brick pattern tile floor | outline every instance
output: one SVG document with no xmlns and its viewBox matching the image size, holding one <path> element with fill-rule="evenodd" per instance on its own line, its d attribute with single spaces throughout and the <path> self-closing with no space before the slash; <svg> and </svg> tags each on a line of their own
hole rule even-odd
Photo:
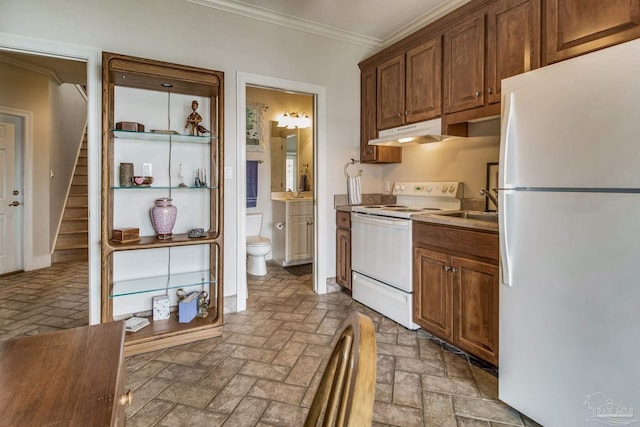
<svg viewBox="0 0 640 427">
<path fill-rule="evenodd" d="M 246 312 L 226 314 L 223 336 L 126 358 L 126 387 L 134 391 L 134 401 L 127 409 L 127 426 L 298 426 L 302 425 L 342 321 L 354 310 L 371 317 L 376 327 L 377 351 L 377 383 L 373 419 L 373 426 L 430 426 L 475 427 L 532 426 L 538 425 L 498 400 L 496 373 L 464 354 L 421 331 L 410 331 L 352 300 L 348 293 L 339 291 L 320 296 L 313 293 L 311 275 L 296 276 L 271 263 L 264 277 L 248 276 L 249 294 Z M 46 269 L 0 277 L 0 340 L 78 326 L 87 325 L 87 263 L 62 263 Z"/>
</svg>

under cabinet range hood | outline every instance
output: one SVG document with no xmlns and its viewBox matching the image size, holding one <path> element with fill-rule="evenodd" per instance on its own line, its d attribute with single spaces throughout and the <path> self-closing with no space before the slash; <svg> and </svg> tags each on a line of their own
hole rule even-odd
<svg viewBox="0 0 640 427">
<path fill-rule="evenodd" d="M 431 120 L 407 125 L 395 128 L 380 131 L 377 139 L 373 139 L 368 142 L 369 145 L 393 146 L 400 147 L 410 144 L 422 144 L 442 141 L 450 137 L 441 134 L 442 130 L 442 120 L 439 118 Z"/>
</svg>

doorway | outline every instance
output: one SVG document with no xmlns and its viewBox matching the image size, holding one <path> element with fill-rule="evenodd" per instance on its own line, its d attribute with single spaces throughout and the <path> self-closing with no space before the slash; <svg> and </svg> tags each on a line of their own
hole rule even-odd
<svg viewBox="0 0 640 427">
<path fill-rule="evenodd" d="M 52 167 L 49 146 L 44 151 L 40 144 L 49 143 L 48 135 L 42 136 L 40 132 L 51 132 L 50 124 L 61 126 L 57 121 L 52 122 L 51 114 L 45 114 L 46 121 L 39 121 L 41 109 L 49 108 L 49 104 L 30 99 L 25 95 L 21 98 L 20 91 L 25 89 L 17 85 L 0 91 L 0 105 L 10 106 L 8 114 L 24 118 L 24 143 L 22 147 L 22 198 L 21 202 L 22 216 L 22 268 L 25 272 L 50 266 L 52 242 L 51 231 L 56 227 L 51 227 L 50 213 L 55 205 L 49 195 L 52 177 L 56 177 L 58 167 Z M 61 85 L 69 76 L 67 67 L 57 68 L 53 65 L 75 65 L 83 74 L 83 84 L 87 91 L 84 106 L 83 126 L 87 123 L 88 162 L 87 173 L 89 200 L 88 211 L 100 212 L 100 96 L 101 92 L 100 69 L 100 50 L 4 33 L 0 37 L 0 65 L 22 70 L 24 75 L 45 75 L 45 90 Z M 89 294 L 88 321 L 92 324 L 100 323 L 100 255 L 99 251 L 100 231 L 100 215 L 92 215 L 89 220 L 89 278 L 86 284 Z M 7 82 L 7 74 L 3 74 L 3 82 Z M 21 103 L 31 102 L 30 106 Z M 27 90 L 28 95 L 33 94 Z"/>
<path fill-rule="evenodd" d="M 247 216 L 245 220 L 252 219 L 247 225 L 248 239 L 255 235 L 271 241 L 271 253 L 266 256 L 266 260 L 288 269 L 298 266 L 294 271 L 311 273 L 313 261 L 314 216 L 313 211 L 315 183 L 313 179 L 314 157 L 313 95 L 247 85 L 247 112 L 249 119 L 248 127 L 255 138 L 249 139 L 246 149 L 247 163 Z M 266 273 L 261 267 L 258 272 L 255 256 L 249 263 L 248 274 L 262 276 Z M 261 229 L 256 231 L 257 224 L 261 224 Z M 258 197 L 251 198 L 252 194 Z"/>
<path fill-rule="evenodd" d="M 237 205 L 236 210 L 238 220 L 236 224 L 237 235 L 236 268 L 237 297 L 236 304 L 236 311 L 242 311 L 246 309 L 247 288 L 246 273 L 246 227 L 244 219 L 247 213 L 246 202 L 246 129 L 247 87 L 255 86 L 280 91 L 306 94 L 313 97 L 313 156 L 314 162 L 313 175 L 310 180 L 314 183 L 314 192 L 313 215 L 314 219 L 313 236 L 313 286 L 315 293 L 326 294 L 326 282 L 327 278 L 325 265 L 326 261 L 325 254 L 326 239 L 323 233 L 327 230 L 326 221 L 326 214 L 321 214 L 327 210 L 326 191 L 325 185 L 318 177 L 318 171 L 325 169 L 326 107 L 326 90 L 323 86 L 245 73 L 237 73 L 237 125 L 236 188 Z"/>
</svg>

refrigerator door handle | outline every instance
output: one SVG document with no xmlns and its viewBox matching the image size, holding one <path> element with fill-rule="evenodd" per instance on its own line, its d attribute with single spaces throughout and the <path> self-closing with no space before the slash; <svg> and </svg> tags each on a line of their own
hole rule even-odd
<svg viewBox="0 0 640 427">
<path fill-rule="evenodd" d="M 511 246 L 509 242 L 511 237 L 510 220 L 511 218 L 509 212 L 511 209 L 508 198 L 515 196 L 515 190 L 501 190 L 499 193 L 499 202 L 501 206 L 499 221 L 500 265 L 501 283 L 508 286 L 511 286 L 511 255 L 510 250 Z"/>
<path fill-rule="evenodd" d="M 500 189 L 508 189 L 513 188 L 512 183 L 511 168 L 512 164 L 511 156 L 511 152 L 514 136 L 515 117 L 514 104 L 514 92 L 509 93 L 504 95 L 502 104 L 503 106 L 502 118 L 501 137 L 500 163 L 499 174 L 499 181 L 498 185 Z"/>
</svg>

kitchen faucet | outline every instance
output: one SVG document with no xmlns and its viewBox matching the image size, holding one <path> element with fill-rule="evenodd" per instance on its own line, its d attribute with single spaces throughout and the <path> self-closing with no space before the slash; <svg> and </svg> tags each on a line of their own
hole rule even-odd
<svg viewBox="0 0 640 427">
<path fill-rule="evenodd" d="M 497 196 L 498 192 L 497 189 L 492 189 L 495 193 L 495 195 L 491 193 L 491 191 L 487 189 L 483 189 L 480 193 L 483 197 L 484 196 L 493 202 L 496 207 L 496 210 L 498 210 L 498 203 Z"/>
</svg>

